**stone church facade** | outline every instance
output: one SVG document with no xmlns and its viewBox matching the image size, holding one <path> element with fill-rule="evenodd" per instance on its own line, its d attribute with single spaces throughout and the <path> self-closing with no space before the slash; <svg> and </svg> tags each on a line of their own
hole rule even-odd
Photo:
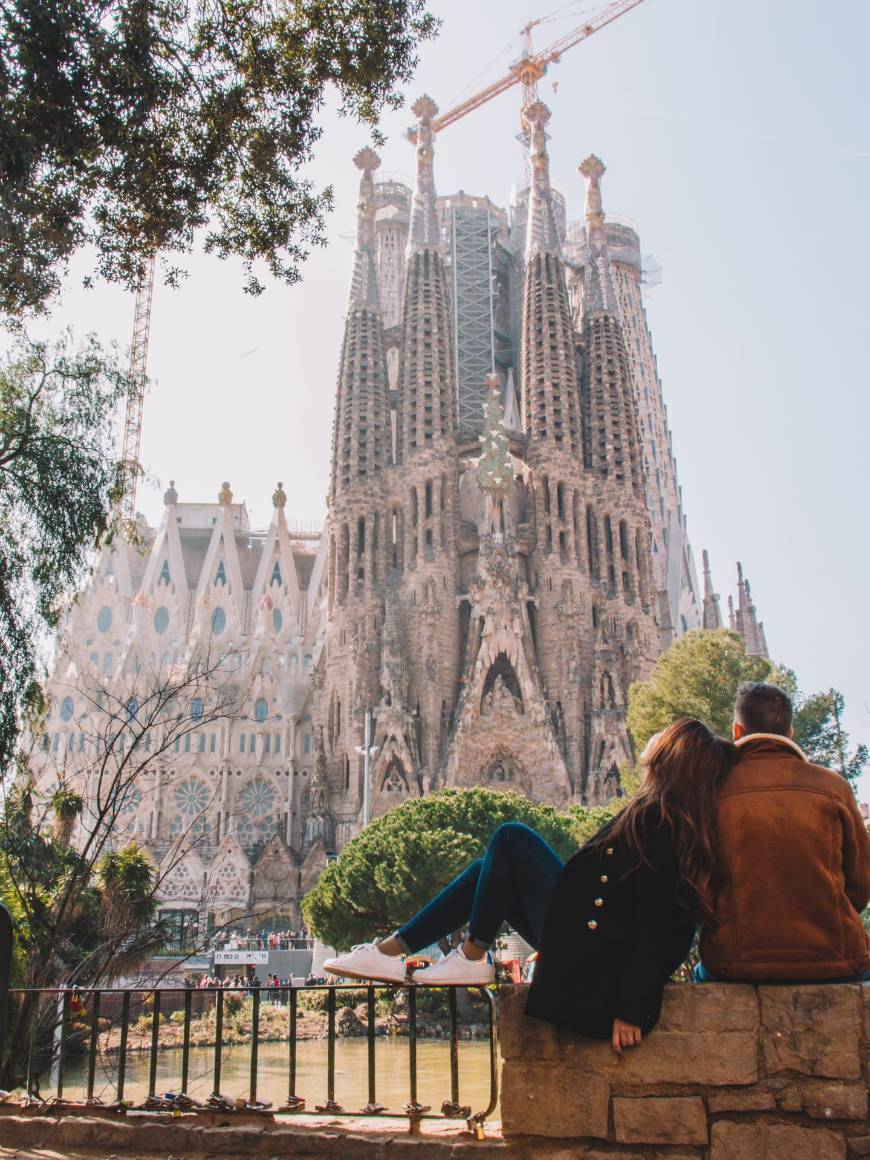
<svg viewBox="0 0 870 1160">
<path fill-rule="evenodd" d="M 47 731 L 34 763 L 44 784 L 92 785 L 98 704 L 135 705 L 143 679 L 165 680 L 217 654 L 228 667 L 240 708 L 234 715 L 193 729 L 146 767 L 120 808 L 114 842 L 141 841 L 159 867 L 161 904 L 204 925 L 272 919 L 298 925 L 300 900 L 331 857 L 360 829 L 366 807 L 374 817 L 405 800 L 444 786 L 506 787 L 552 805 L 603 802 L 619 791 L 619 768 L 633 756 L 624 721 L 629 684 L 647 675 L 663 647 L 687 629 L 722 624 L 706 558 L 701 592 L 685 527 L 663 402 L 641 298 L 639 244 L 633 231 L 605 220 L 601 188 L 605 165 L 592 155 L 579 166 L 586 192 L 583 224 L 567 224 L 566 201 L 550 187 L 545 105 L 525 109 L 532 182 L 508 214 L 483 199 L 437 198 L 434 174 L 434 102 L 417 101 L 416 186 L 376 182 L 379 159 L 367 148 L 353 159 L 360 172 L 356 249 L 338 376 L 326 524 L 316 539 L 287 524 L 285 492 L 278 483 L 269 529 L 255 530 L 225 482 L 215 503 L 184 503 L 170 484 L 159 528 L 139 520 L 138 541 L 105 551 L 59 637 Z M 478 316 L 488 318 L 490 346 L 476 350 L 465 307 L 474 295 L 459 282 L 462 237 L 474 239 L 475 212 L 486 222 Z M 767 650 L 742 574 L 733 622 L 753 651 Z M 371 715 L 370 775 L 364 785 L 364 724 Z M 480 382 L 466 370 L 483 350 Z"/>
</svg>

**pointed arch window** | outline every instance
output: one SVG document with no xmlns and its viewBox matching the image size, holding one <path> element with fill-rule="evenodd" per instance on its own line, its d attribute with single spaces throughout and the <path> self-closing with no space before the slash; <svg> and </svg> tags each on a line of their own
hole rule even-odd
<svg viewBox="0 0 870 1160">
<path fill-rule="evenodd" d="M 63 700 L 61 707 L 60 714 L 63 721 L 68 721 L 72 718 L 74 710 L 74 703 L 72 697 L 67 696 Z"/>
<path fill-rule="evenodd" d="M 268 705 L 266 699 L 261 697 L 255 703 L 255 720 L 260 723 L 265 722 L 268 716 Z"/>
<path fill-rule="evenodd" d="M 102 633 L 107 633 L 111 627 L 112 621 L 112 611 L 108 606 L 104 606 L 99 610 L 97 618 L 97 624 L 98 630 Z"/>
<path fill-rule="evenodd" d="M 280 563 L 276 558 L 270 580 L 270 585 L 276 584 L 281 585 L 283 584 L 282 574 L 280 567 Z"/>
<path fill-rule="evenodd" d="M 162 565 L 159 575 L 158 584 L 164 584 L 169 585 L 171 581 L 168 559 L 165 559 Z"/>
<path fill-rule="evenodd" d="M 168 609 L 164 606 L 160 606 L 155 612 L 154 617 L 154 629 L 157 634 L 163 634 L 168 627 L 170 618 Z"/>
<path fill-rule="evenodd" d="M 223 558 L 218 563 L 215 579 L 215 584 L 226 586 L 227 580 Z"/>
<path fill-rule="evenodd" d="M 226 615 L 223 607 L 216 607 L 213 611 L 211 619 L 211 627 L 214 635 L 219 635 L 226 629 Z"/>
<path fill-rule="evenodd" d="M 272 618 L 274 630 L 276 634 L 280 632 L 283 626 L 283 618 L 281 610 L 277 608 L 273 608 L 272 613 Z"/>
</svg>

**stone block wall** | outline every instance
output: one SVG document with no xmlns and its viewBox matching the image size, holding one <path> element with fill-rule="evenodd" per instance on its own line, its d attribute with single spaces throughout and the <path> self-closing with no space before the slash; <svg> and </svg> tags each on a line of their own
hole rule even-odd
<svg viewBox="0 0 870 1160">
<path fill-rule="evenodd" d="M 870 985 L 777 986 L 672 984 L 667 988 L 661 1023 L 640 1046 L 618 1057 L 608 1044 L 585 1039 L 523 1015 L 527 987 L 505 987 L 500 992 L 499 1028 L 502 1060 L 502 1127 L 506 1138 L 543 1137 L 551 1140 L 552 1155 L 581 1156 L 586 1160 L 642 1160 L 659 1155 L 678 1160 L 851 1160 L 870 1157 L 868 1090 L 870 1083 Z"/>
</svg>

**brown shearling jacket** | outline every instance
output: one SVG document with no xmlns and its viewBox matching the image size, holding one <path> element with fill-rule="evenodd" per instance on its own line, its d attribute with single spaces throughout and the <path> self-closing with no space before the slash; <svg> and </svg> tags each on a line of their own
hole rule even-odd
<svg viewBox="0 0 870 1160">
<path fill-rule="evenodd" d="M 729 775 L 719 797 L 718 832 L 725 879 L 716 901 L 714 920 L 702 931 L 701 956 L 706 968 L 719 977 L 736 979 L 832 979 L 852 977 L 870 968 L 870 945 L 859 914 L 870 899 L 870 841 L 851 788 L 839 774 L 810 763 L 795 743 L 777 734 L 751 734 L 740 740 L 742 759 Z"/>
</svg>

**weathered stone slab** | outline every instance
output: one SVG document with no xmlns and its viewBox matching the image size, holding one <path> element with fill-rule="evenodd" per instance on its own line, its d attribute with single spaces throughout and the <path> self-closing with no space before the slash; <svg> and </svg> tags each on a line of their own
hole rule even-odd
<svg viewBox="0 0 870 1160">
<path fill-rule="evenodd" d="M 708 1139 L 707 1120 L 703 1101 L 698 1097 L 616 1098 L 613 1102 L 615 1139 L 621 1143 L 680 1144 L 705 1145 Z"/>
<path fill-rule="evenodd" d="M 582 1075 L 548 1064 L 507 1061 L 502 1068 L 502 1129 L 505 1135 L 520 1135 L 562 1138 L 588 1137 L 606 1139 L 608 1134 L 609 1088 L 605 1080 L 593 1074 Z"/>
<path fill-rule="evenodd" d="M 723 1032 L 742 1031 L 756 1031 L 759 1018 L 759 1005 L 756 987 L 748 984 L 697 984 L 670 984 L 665 988 L 662 1013 L 658 1026 L 659 1031 Z"/>
<path fill-rule="evenodd" d="M 559 1030 L 552 1025 L 541 1020 L 524 1016 L 524 1009 L 528 991 L 528 986 L 500 987 L 498 994 L 498 1017 L 500 1053 L 503 1060 L 526 1060 L 561 1059 L 563 1048 L 576 1038 L 572 1033 Z"/>
<path fill-rule="evenodd" d="M 811 1117 L 838 1120 L 866 1120 L 868 1109 L 868 1092 L 862 1083 L 844 1083 L 817 1081 L 806 1081 L 802 1083 L 789 1085 L 778 1092 L 777 1101 L 780 1109 L 791 1112 L 804 1112 Z"/>
<path fill-rule="evenodd" d="M 838 1078 L 857 1078 L 861 1072 L 859 1030 L 860 985 L 830 985 L 760 987 L 764 1056 L 768 1073 L 794 1071 L 808 1075 Z"/>
<path fill-rule="evenodd" d="M 763 1123 L 746 1124 L 726 1121 L 719 1121 L 713 1125 L 710 1160 L 846 1160 L 846 1144 L 842 1133 L 826 1128 L 808 1128 L 796 1125 Z"/>
<path fill-rule="evenodd" d="M 760 1088 L 749 1089 L 727 1089 L 722 1091 L 712 1092 L 707 1096 L 707 1105 L 711 1114 L 731 1112 L 768 1111 L 776 1109 L 776 1101 L 770 1092 Z"/>
<path fill-rule="evenodd" d="M 758 1079 L 757 1035 L 749 1032 L 701 1033 L 656 1030 L 641 1045 L 616 1056 L 609 1044 L 579 1039 L 573 1044 L 563 1046 L 562 1058 L 564 1066 L 578 1076 L 593 1074 L 602 1076 L 621 1090 L 632 1085 L 681 1084 L 712 1086 L 754 1084 Z"/>
</svg>

